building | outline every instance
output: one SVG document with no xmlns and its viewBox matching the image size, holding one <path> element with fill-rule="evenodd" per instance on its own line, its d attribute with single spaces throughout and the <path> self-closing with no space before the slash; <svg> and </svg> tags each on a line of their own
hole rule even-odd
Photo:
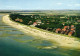
<svg viewBox="0 0 80 56">
<path fill-rule="evenodd" d="M 36 23 L 41 24 L 42 23 L 41 20 L 36 20 Z"/>
<path fill-rule="evenodd" d="M 33 26 L 36 26 L 38 24 L 35 22 L 34 21 Z"/>
</svg>

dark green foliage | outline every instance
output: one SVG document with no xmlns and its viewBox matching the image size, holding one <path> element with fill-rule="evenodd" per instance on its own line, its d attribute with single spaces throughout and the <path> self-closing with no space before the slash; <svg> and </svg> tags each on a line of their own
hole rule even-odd
<svg viewBox="0 0 80 56">
<path fill-rule="evenodd" d="M 10 14 L 9 17 L 13 20 L 15 20 L 17 18 L 19 18 L 17 17 L 21 15 L 18 14 Z"/>
<path fill-rule="evenodd" d="M 12 13 L 10 12 L 0 12 L 1 13 Z"/>
<path fill-rule="evenodd" d="M 71 16 L 59 15 L 55 15 L 49 16 L 51 15 L 44 15 L 46 16 L 42 15 L 26 15 L 14 14 L 10 14 L 10 18 L 15 21 L 15 18 L 16 20 L 18 18 L 23 20 L 23 22 L 16 21 L 17 22 L 27 25 L 33 25 L 34 22 L 36 22 L 36 20 L 41 20 L 41 22 L 38 26 L 37 24 L 36 27 L 40 28 L 54 32 L 56 32 L 54 31 L 58 28 L 63 29 L 64 27 L 64 26 L 68 26 L 75 25 L 76 21 L 77 22 L 76 27 L 76 31 L 75 29 L 76 33 L 75 31 L 74 36 L 79 37 L 80 37 L 80 32 L 79 34 L 80 30 L 80 25 L 77 21 L 78 18 L 79 20 L 80 16 Z M 42 23 L 43 23 L 43 24 L 42 25 Z M 63 25 L 63 24 L 64 24 L 65 25 Z"/>
<path fill-rule="evenodd" d="M 76 31 L 75 36 L 80 38 L 80 24 L 77 24 L 76 27 Z"/>
</svg>

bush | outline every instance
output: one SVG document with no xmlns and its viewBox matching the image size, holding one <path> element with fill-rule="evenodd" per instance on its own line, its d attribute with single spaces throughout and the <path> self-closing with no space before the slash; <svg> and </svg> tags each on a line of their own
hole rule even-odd
<svg viewBox="0 0 80 56">
<path fill-rule="evenodd" d="M 14 20 L 20 15 L 18 14 L 10 14 L 9 17 L 13 20 Z"/>
</svg>

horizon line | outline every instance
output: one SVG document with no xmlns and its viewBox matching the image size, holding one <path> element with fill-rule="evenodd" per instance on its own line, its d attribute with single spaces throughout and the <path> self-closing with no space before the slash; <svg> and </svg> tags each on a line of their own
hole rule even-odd
<svg viewBox="0 0 80 56">
<path fill-rule="evenodd" d="M 19 10 L 17 11 L 22 11 L 27 10 L 25 11 L 30 10 L 35 11 L 39 10 L 37 11 L 42 10 L 80 10 L 80 9 L 4 9 L 0 9 L 0 11 L 3 10 L 2 11 L 6 10 L 7 12 L 7 10 L 14 11 L 12 10 L 16 11 Z"/>
</svg>

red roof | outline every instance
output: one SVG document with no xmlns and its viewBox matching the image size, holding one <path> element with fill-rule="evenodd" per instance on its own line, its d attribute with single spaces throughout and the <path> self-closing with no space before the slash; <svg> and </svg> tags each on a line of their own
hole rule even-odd
<svg viewBox="0 0 80 56">
<path fill-rule="evenodd" d="M 37 25 L 36 21 L 35 23 L 34 21 L 33 25 Z"/>
</svg>

